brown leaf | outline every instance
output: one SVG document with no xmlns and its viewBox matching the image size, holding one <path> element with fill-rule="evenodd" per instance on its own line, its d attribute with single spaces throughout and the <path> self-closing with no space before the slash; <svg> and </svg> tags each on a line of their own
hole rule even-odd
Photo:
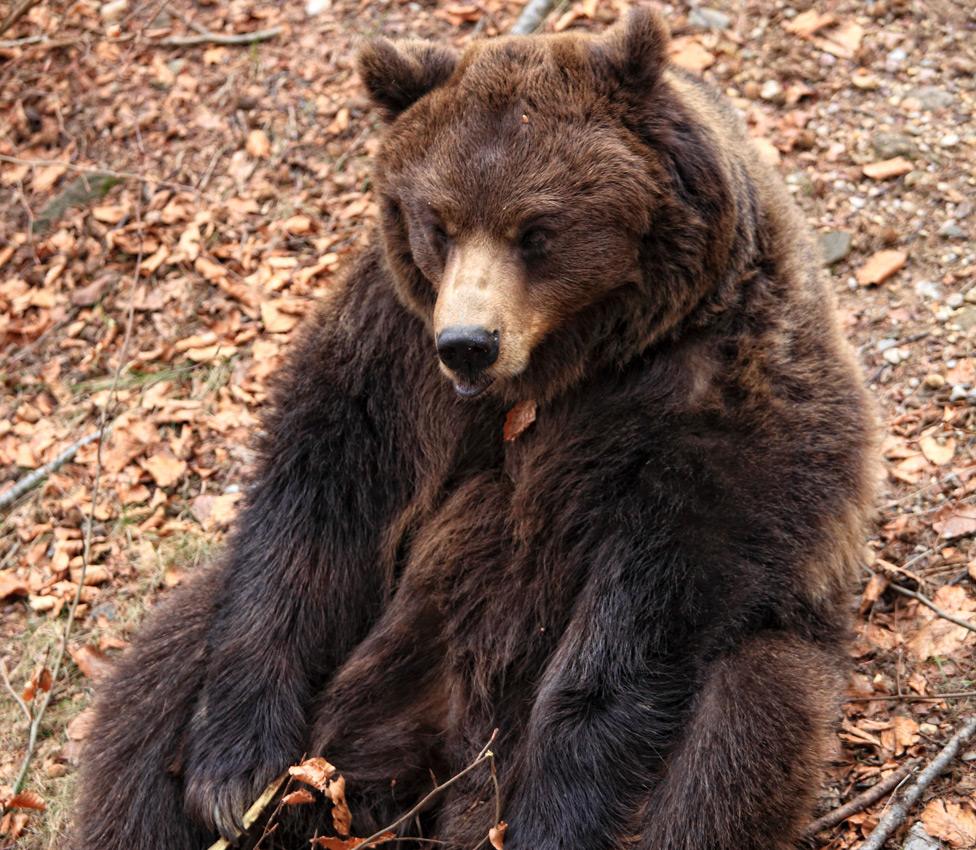
<svg viewBox="0 0 976 850">
<path fill-rule="evenodd" d="M 326 836 L 320 836 L 312 839 L 311 843 L 315 846 L 326 848 L 329 850 L 352 850 L 362 844 L 363 838 L 350 837 L 345 839 L 336 837 Z M 394 833 L 390 832 L 384 832 L 373 842 L 365 846 L 368 848 L 376 847 L 377 845 L 391 841 L 396 837 Z"/>
<path fill-rule="evenodd" d="M 919 741 L 919 724 L 912 718 L 907 716 L 899 715 L 892 718 L 895 744 L 895 755 L 899 755 Z"/>
<path fill-rule="evenodd" d="M 66 730 L 69 738 L 74 741 L 80 741 L 85 740 L 93 727 L 95 718 L 95 714 L 94 709 L 88 708 L 83 711 L 74 718 L 68 725 Z"/>
<path fill-rule="evenodd" d="M 882 250 L 872 255 L 856 273 L 856 280 L 861 286 L 876 285 L 882 283 L 903 267 L 907 261 L 907 253 L 899 250 Z"/>
<path fill-rule="evenodd" d="M 28 591 L 27 583 L 18 577 L 13 572 L 5 571 L 0 573 L 0 601 L 12 596 L 19 595 L 26 595 Z"/>
<path fill-rule="evenodd" d="M 110 662 L 104 653 L 94 646 L 87 644 L 69 647 L 69 654 L 83 674 L 88 678 L 97 679 L 105 675 L 110 666 Z"/>
<path fill-rule="evenodd" d="M 928 833 L 955 848 L 976 848 L 976 814 L 967 806 L 948 800 L 935 799 L 931 801 L 922 812 L 921 819 Z"/>
<path fill-rule="evenodd" d="M 835 23 L 837 18 L 832 14 L 818 12 L 814 9 L 809 9 L 783 24 L 785 29 L 803 38 L 809 38 L 822 29 Z"/>
<path fill-rule="evenodd" d="M 535 400 L 524 400 L 514 405 L 508 412 L 505 419 L 503 430 L 503 437 L 506 442 L 513 442 L 532 425 L 536 419 L 537 407 Z"/>
<path fill-rule="evenodd" d="M 951 514 L 943 521 L 933 523 L 933 527 L 943 539 L 952 539 L 976 533 L 976 508 L 967 508 L 963 507 Z"/>
<path fill-rule="evenodd" d="M 5 801 L 5 807 L 10 809 L 15 808 L 42 811 L 46 811 L 46 804 L 40 794 L 30 791 L 22 791 Z"/>
<path fill-rule="evenodd" d="M 887 588 L 889 583 L 886 577 L 878 573 L 874 573 L 870 579 L 864 589 L 859 610 L 861 614 L 866 613 Z"/>
<path fill-rule="evenodd" d="M 341 835 L 349 835 L 351 831 L 351 813 L 345 797 L 345 778 L 339 775 L 328 781 L 326 789 L 326 794 L 333 803 L 332 816 L 334 829 Z"/>
<path fill-rule="evenodd" d="M 286 806 L 297 805 L 304 805 L 314 803 L 316 798 L 311 792 L 304 788 L 300 788 L 282 797 L 281 804 Z"/>
<path fill-rule="evenodd" d="M 956 443 L 951 437 L 940 443 L 934 435 L 926 435 L 921 438 L 919 442 L 920 449 L 925 457 L 932 463 L 938 465 L 945 465 L 951 462 L 955 453 Z"/>
<path fill-rule="evenodd" d="M 327 793 L 327 787 L 330 779 L 337 773 L 337 769 L 325 759 L 321 757 L 313 757 L 303 761 L 298 765 L 289 767 L 288 773 L 299 781 L 309 785 L 324 793 Z"/>
<path fill-rule="evenodd" d="M 246 142 L 246 149 L 247 153 L 256 158 L 266 158 L 270 156 L 271 150 L 271 145 L 269 137 L 263 130 L 256 129 L 249 132 Z"/>
<path fill-rule="evenodd" d="M 35 671 L 22 693 L 22 697 L 25 702 L 32 702 L 39 692 L 45 692 L 49 691 L 52 685 L 52 679 L 50 671 L 47 667 L 42 666 Z"/>
<path fill-rule="evenodd" d="M 669 48 L 670 59 L 677 66 L 696 73 L 701 73 L 715 63 L 715 56 L 703 47 L 694 37 L 686 36 L 673 39 Z"/>
<path fill-rule="evenodd" d="M 879 180 L 886 180 L 909 173 L 913 170 L 913 166 L 911 162 L 903 157 L 897 157 L 892 159 L 871 163 L 863 166 L 862 171 L 864 175 L 872 179 Z"/>
<path fill-rule="evenodd" d="M 4 835 L 15 840 L 20 837 L 26 828 L 30 817 L 27 813 L 21 812 L 7 812 L 0 821 L 0 835 Z"/>
<path fill-rule="evenodd" d="M 181 479 L 186 470 L 187 466 L 185 462 L 175 457 L 167 448 L 148 458 L 141 464 L 150 474 L 159 487 L 169 487 Z"/>
<path fill-rule="evenodd" d="M 504 840 L 508 824 L 504 820 L 489 829 L 488 838 L 490 843 L 495 850 L 504 850 Z"/>
</svg>

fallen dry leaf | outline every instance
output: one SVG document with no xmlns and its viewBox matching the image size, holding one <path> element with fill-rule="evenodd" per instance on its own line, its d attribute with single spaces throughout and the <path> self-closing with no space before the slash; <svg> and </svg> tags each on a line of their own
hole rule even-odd
<svg viewBox="0 0 976 850">
<path fill-rule="evenodd" d="M 85 676 L 92 679 L 97 679 L 105 675 L 110 667 L 110 662 L 104 653 L 94 646 L 87 644 L 69 647 L 69 653 L 74 662 Z"/>
<path fill-rule="evenodd" d="M 506 442 L 513 442 L 532 425 L 536 419 L 537 413 L 537 406 L 535 400 L 527 400 L 516 403 L 509 411 L 506 416 L 503 429 L 503 437 Z"/>
<path fill-rule="evenodd" d="M 897 157 L 892 159 L 871 163 L 863 166 L 862 171 L 864 175 L 872 179 L 879 180 L 885 180 L 906 174 L 912 171 L 914 167 L 912 163 L 903 157 Z"/>
<path fill-rule="evenodd" d="M 304 805 L 314 803 L 316 799 L 311 792 L 304 788 L 299 789 L 283 796 L 281 800 L 282 805 L 288 806 L 297 805 Z"/>
<path fill-rule="evenodd" d="M 697 73 L 701 73 L 715 63 L 715 56 L 707 50 L 693 37 L 686 36 L 672 40 L 669 49 L 670 60 L 676 65 L 682 68 Z"/>
<path fill-rule="evenodd" d="M 95 712 L 93 708 L 87 708 L 75 717 L 68 725 L 66 731 L 69 738 L 74 741 L 81 741 L 85 740 L 93 727 L 95 718 Z"/>
<path fill-rule="evenodd" d="M 345 779 L 340 774 L 327 781 L 326 794 L 334 805 L 331 811 L 334 829 L 341 835 L 348 836 L 351 831 L 352 816 L 345 797 Z"/>
<path fill-rule="evenodd" d="M 326 850 L 352 850 L 361 846 L 364 839 L 355 837 L 343 838 L 327 836 L 319 836 L 311 840 L 312 845 L 326 848 Z M 372 848 L 391 841 L 396 838 L 395 834 L 391 832 L 384 832 L 373 841 L 365 847 Z"/>
<path fill-rule="evenodd" d="M 0 572 L 0 601 L 12 596 L 19 595 L 26 595 L 28 591 L 27 583 L 13 573 L 8 571 Z"/>
<path fill-rule="evenodd" d="M 325 759 L 321 757 L 314 757 L 302 761 L 299 765 L 289 766 L 288 773 L 299 781 L 309 785 L 324 793 L 327 793 L 327 787 L 330 779 L 337 773 L 337 769 Z"/>
<path fill-rule="evenodd" d="M 40 794 L 30 791 L 22 791 L 3 801 L 5 807 L 9 809 L 15 808 L 42 811 L 46 811 L 46 804 Z"/>
<path fill-rule="evenodd" d="M 812 8 L 785 22 L 783 26 L 786 30 L 803 38 L 809 38 L 821 30 L 835 23 L 837 18 L 831 13 L 821 13 Z"/>
<path fill-rule="evenodd" d="M 951 437 L 940 443 L 934 435 L 928 435 L 921 438 L 919 442 L 920 449 L 925 457 L 932 463 L 938 465 L 946 465 L 951 461 L 955 453 L 956 443 Z"/>
<path fill-rule="evenodd" d="M 49 691 L 52 685 L 52 679 L 50 671 L 45 665 L 36 670 L 27 684 L 21 696 L 25 702 L 31 702 L 36 698 L 37 694 Z"/>
<path fill-rule="evenodd" d="M 270 156 L 271 150 L 271 145 L 269 137 L 263 130 L 255 129 L 248 134 L 245 147 L 248 154 L 256 158 L 266 158 Z"/>
<path fill-rule="evenodd" d="M 966 848 L 966 850 L 976 847 L 976 815 L 970 807 L 946 799 L 935 799 L 928 803 L 921 815 L 921 819 L 928 833 L 934 837 L 944 841 L 954 848 Z"/>
<path fill-rule="evenodd" d="M 872 255 L 856 273 L 855 277 L 858 283 L 863 286 L 876 285 L 885 281 L 903 267 L 907 261 L 907 253 L 899 250 L 882 250 Z"/>
<path fill-rule="evenodd" d="M 943 539 L 954 539 L 976 533 L 976 508 L 963 507 L 956 510 L 947 519 L 933 523 L 933 527 Z"/>
<path fill-rule="evenodd" d="M 140 463 L 149 473 L 158 486 L 165 488 L 174 485 L 184 474 L 187 467 L 185 462 L 177 458 L 169 450 L 163 450 Z"/>
<path fill-rule="evenodd" d="M 495 850 L 504 850 L 504 840 L 508 825 L 506 821 L 501 821 L 489 829 L 488 838 L 490 843 Z"/>
</svg>

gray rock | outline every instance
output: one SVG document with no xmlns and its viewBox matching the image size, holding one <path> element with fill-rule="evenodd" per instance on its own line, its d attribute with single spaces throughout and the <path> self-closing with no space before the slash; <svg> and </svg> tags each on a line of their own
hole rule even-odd
<svg viewBox="0 0 976 850">
<path fill-rule="evenodd" d="M 938 86 L 925 86 L 913 90 L 908 93 L 908 96 L 917 100 L 921 103 L 923 109 L 931 111 L 945 109 L 951 107 L 955 101 L 955 97 L 949 92 Z"/>
<path fill-rule="evenodd" d="M 901 48 L 895 48 L 886 55 L 884 64 L 885 68 L 889 73 L 893 73 L 897 71 L 905 61 L 907 57 L 907 52 Z"/>
<path fill-rule="evenodd" d="M 911 828 L 901 850 L 943 850 L 943 846 L 940 841 L 928 835 L 922 824 L 918 822 Z"/>
<path fill-rule="evenodd" d="M 939 227 L 938 233 L 945 238 L 954 239 L 961 239 L 966 238 L 967 234 L 953 219 L 949 219 Z"/>
<path fill-rule="evenodd" d="M 818 241 L 824 265 L 830 266 L 842 260 L 849 254 L 852 244 L 852 234 L 842 231 L 828 231 L 819 234 Z"/>
<path fill-rule="evenodd" d="M 976 326 L 976 306 L 967 305 L 954 312 L 951 318 L 951 322 L 961 330 L 967 332 Z"/>
<path fill-rule="evenodd" d="M 882 131 L 876 133 L 872 136 L 871 143 L 879 159 L 884 160 L 901 156 L 913 158 L 917 155 L 917 146 L 915 140 L 903 133 Z"/>
<path fill-rule="evenodd" d="M 724 30 L 728 29 L 731 23 L 731 16 L 721 11 L 707 7 L 695 7 L 689 15 L 688 22 L 693 26 L 705 29 Z"/>
</svg>

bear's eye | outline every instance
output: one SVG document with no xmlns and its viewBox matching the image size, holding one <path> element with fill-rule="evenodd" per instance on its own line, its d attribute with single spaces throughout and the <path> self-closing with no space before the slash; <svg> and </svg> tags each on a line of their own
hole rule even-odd
<svg viewBox="0 0 976 850">
<path fill-rule="evenodd" d="M 434 244 L 440 253 L 446 252 L 451 242 L 451 238 L 444 226 L 439 222 L 435 221 L 431 226 L 431 233 Z"/>
<path fill-rule="evenodd" d="M 530 227 L 523 231 L 519 237 L 518 243 L 520 250 L 526 258 L 533 259 L 541 257 L 545 255 L 548 249 L 550 240 L 549 233 L 544 229 L 540 227 Z"/>
</svg>

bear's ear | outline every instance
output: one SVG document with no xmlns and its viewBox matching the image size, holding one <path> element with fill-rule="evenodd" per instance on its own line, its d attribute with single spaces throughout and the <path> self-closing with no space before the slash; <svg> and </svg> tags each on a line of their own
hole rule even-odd
<svg viewBox="0 0 976 850">
<path fill-rule="evenodd" d="M 400 41 L 395 43 L 383 37 L 379 37 L 366 42 L 360 49 L 358 60 L 359 73 L 374 103 L 383 110 L 387 119 L 392 120 L 421 97 L 447 81 L 453 73 L 457 63 L 457 56 L 452 50 L 419 40 Z"/>
<path fill-rule="evenodd" d="M 668 63 L 669 28 L 664 20 L 657 12 L 646 6 L 639 6 L 630 10 L 625 19 L 619 22 L 605 35 L 597 40 L 597 54 L 600 60 L 608 65 L 610 71 L 626 85 L 644 89 L 652 87 Z"/>
</svg>

